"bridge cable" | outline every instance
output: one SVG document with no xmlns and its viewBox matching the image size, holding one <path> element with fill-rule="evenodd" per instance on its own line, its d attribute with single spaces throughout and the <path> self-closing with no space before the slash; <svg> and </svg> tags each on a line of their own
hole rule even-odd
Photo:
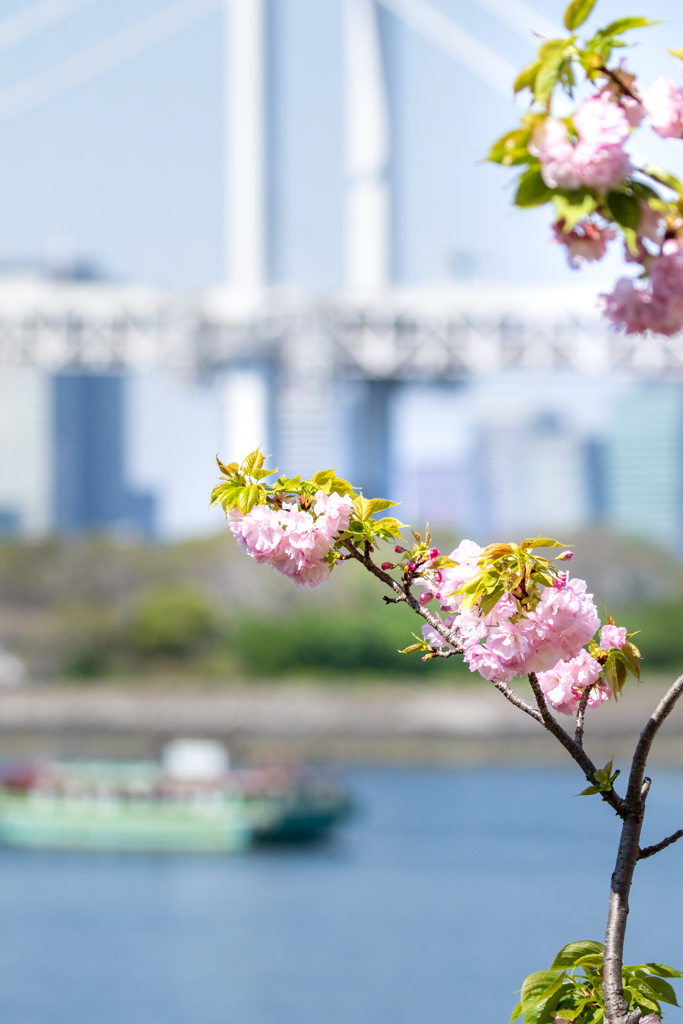
<svg viewBox="0 0 683 1024">
<path fill-rule="evenodd" d="M 0 123 L 6 122 L 88 82 L 163 43 L 224 8 L 226 0 L 179 0 L 167 8 L 53 68 L 29 79 L 0 93 Z"/>
<path fill-rule="evenodd" d="M 383 6 L 440 49 L 455 59 L 465 68 L 506 98 L 512 100 L 512 87 L 517 71 L 513 66 L 437 10 L 424 0 L 376 0 Z"/>
<path fill-rule="evenodd" d="M 532 8 L 522 0 L 473 0 L 479 5 L 515 31 L 525 39 L 533 42 L 533 36 L 549 39 L 568 36 L 566 30 L 562 27 L 554 23 Z"/>
<path fill-rule="evenodd" d="M 97 0 L 39 0 L 41 1 L 0 22 L 0 53 L 6 52 L 26 42 L 59 24 L 92 4 Z"/>
</svg>

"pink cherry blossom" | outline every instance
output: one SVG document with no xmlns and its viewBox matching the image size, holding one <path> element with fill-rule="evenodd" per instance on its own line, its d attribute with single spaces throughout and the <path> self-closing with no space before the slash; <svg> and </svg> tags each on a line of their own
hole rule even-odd
<svg viewBox="0 0 683 1024">
<path fill-rule="evenodd" d="M 643 96 L 643 105 L 654 131 L 663 138 L 683 138 L 683 90 L 677 89 L 672 81 L 664 77 L 659 77 Z"/>
<path fill-rule="evenodd" d="M 612 648 L 622 649 L 627 639 L 627 628 L 609 624 L 602 627 L 600 634 L 600 647 L 605 650 L 609 650 Z"/>
<path fill-rule="evenodd" d="M 552 585 L 554 589 L 561 590 L 565 588 L 567 584 L 567 573 L 558 573 L 557 577 L 553 579 Z"/>
<path fill-rule="evenodd" d="M 640 204 L 641 214 L 637 232 L 638 237 L 647 239 L 656 243 L 660 243 L 665 226 L 665 221 L 661 213 L 653 208 L 644 200 L 640 200 Z"/>
<path fill-rule="evenodd" d="M 598 147 L 615 146 L 622 146 L 629 136 L 630 126 L 626 115 L 622 107 L 610 98 L 603 95 L 589 98 L 583 103 L 574 116 L 574 125 L 582 142 Z"/>
<path fill-rule="evenodd" d="M 680 243 L 675 239 L 669 239 L 662 246 L 663 255 L 649 258 L 650 283 L 638 289 L 630 278 L 622 278 L 618 280 L 612 293 L 602 295 L 606 317 L 618 328 L 623 328 L 627 334 L 640 334 L 650 331 L 668 336 L 678 333 L 683 327 L 683 254 Z"/>
<path fill-rule="evenodd" d="M 569 140 L 567 127 L 563 122 L 552 117 L 547 117 L 533 129 L 531 141 L 528 147 L 530 153 L 541 161 L 543 179 L 548 187 L 574 190 L 580 187 L 581 181 L 574 167 L 574 147 Z"/>
<path fill-rule="evenodd" d="M 533 129 L 529 152 L 540 160 L 542 177 L 548 187 L 574 190 L 584 185 L 603 193 L 619 186 L 631 168 L 630 159 L 623 148 L 631 127 L 624 109 L 612 99 L 600 94 L 585 101 L 574 116 L 574 123 L 578 136 L 578 142 L 575 146 L 569 138 L 567 127 L 564 122 L 552 117 L 547 117 Z"/>
<path fill-rule="evenodd" d="M 571 231 L 564 231 L 560 222 L 553 227 L 556 241 L 566 247 L 569 265 L 574 269 L 578 268 L 583 261 L 589 262 L 601 260 L 606 252 L 608 242 L 616 238 L 616 230 L 608 228 L 602 228 L 590 221 L 586 220 L 576 225 Z"/>
<path fill-rule="evenodd" d="M 586 650 L 582 649 L 573 659 L 558 662 L 552 669 L 537 674 L 538 682 L 548 701 L 556 710 L 563 714 L 570 715 L 575 712 L 584 690 L 588 686 L 595 686 L 588 699 L 588 706 L 594 707 L 611 697 L 609 689 L 601 683 L 596 686 L 601 670 L 599 662 L 592 658 Z"/>
<path fill-rule="evenodd" d="M 579 142 L 575 150 L 573 166 L 581 184 L 595 189 L 603 194 L 612 189 L 617 189 L 631 169 L 630 157 L 619 145 L 600 145 L 596 143 Z"/>
<path fill-rule="evenodd" d="M 300 509 L 295 502 L 285 503 L 278 510 L 265 505 L 256 505 L 246 516 L 234 508 L 229 515 L 231 530 L 250 556 L 262 563 L 266 562 L 283 574 L 292 578 L 298 586 L 317 586 L 329 575 L 330 566 L 323 560 L 332 548 L 338 534 L 347 528 L 352 510 L 352 497 L 335 494 L 327 495 L 318 490 L 312 512 Z"/>
</svg>

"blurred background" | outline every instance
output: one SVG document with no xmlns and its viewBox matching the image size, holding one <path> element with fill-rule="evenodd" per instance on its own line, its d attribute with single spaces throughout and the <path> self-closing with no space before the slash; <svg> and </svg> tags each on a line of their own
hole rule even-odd
<svg viewBox="0 0 683 1024">
<path fill-rule="evenodd" d="M 615 826 L 588 802 L 568 799 L 582 787 L 550 743 L 454 661 L 426 665 L 399 654 L 415 628 L 404 608 L 385 608 L 371 582 L 345 564 L 322 589 L 307 594 L 243 556 L 208 503 L 217 455 L 231 462 L 261 444 L 283 472 L 308 474 L 331 465 L 366 493 L 402 501 L 398 516 L 421 531 L 426 521 L 443 551 L 465 535 L 483 543 L 544 532 L 577 546 L 572 570 L 637 638 L 645 656 L 645 684 L 589 724 L 594 757 L 624 758 L 647 710 L 683 664 L 683 346 L 680 339 L 617 337 L 601 321 L 596 298 L 620 274 L 620 253 L 574 273 L 550 238 L 547 210 L 513 210 L 510 172 L 484 162 L 488 146 L 520 116 L 509 84 L 543 37 L 561 33 L 562 3 L 548 0 L 6 0 L 0 6 L 0 757 L 5 758 L 154 758 L 175 735 L 220 739 L 238 763 L 336 764 L 356 801 L 357 815 L 328 842 L 304 849 L 270 849 L 214 858 L 0 852 L 0 1006 L 13 1021 L 172 1024 L 233 1017 L 242 1024 L 445 1022 L 467 1016 L 492 1022 L 513 1009 L 513 990 L 568 940 L 601 935 Z M 634 911 L 633 957 L 682 965 L 683 947 L 672 923 L 674 848 L 648 864 Z M 679 3 L 655 0 L 646 12 L 601 0 L 595 22 L 641 13 L 660 20 L 627 55 L 644 86 L 680 70 L 665 49 L 683 43 Z M 659 747 L 661 786 L 652 815 L 672 832 L 683 789 L 683 726 L 673 717 Z M 682 145 L 639 128 L 631 149 L 683 174 Z"/>
</svg>

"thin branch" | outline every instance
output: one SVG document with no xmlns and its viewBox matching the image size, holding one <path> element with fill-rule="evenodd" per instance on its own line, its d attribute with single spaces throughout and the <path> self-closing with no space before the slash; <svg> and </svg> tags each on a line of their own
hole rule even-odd
<svg viewBox="0 0 683 1024">
<path fill-rule="evenodd" d="M 642 849 L 639 852 L 638 859 L 645 859 L 654 855 L 669 846 L 673 844 L 683 837 L 683 829 L 679 829 L 679 830 L 658 843 Z"/>
<path fill-rule="evenodd" d="M 598 69 L 613 82 L 614 82 L 624 95 L 626 95 L 640 104 L 642 102 L 641 98 L 624 83 L 620 78 L 619 73 L 603 65 Z"/>
<path fill-rule="evenodd" d="M 661 726 L 673 709 L 677 701 L 683 692 L 683 674 L 674 683 L 660 701 L 641 733 L 633 757 L 626 800 L 631 810 L 635 810 L 639 805 L 642 798 L 641 793 L 645 768 L 652 744 Z"/>
<path fill-rule="evenodd" d="M 451 647 L 454 653 L 463 653 L 463 646 L 457 631 L 446 626 L 443 620 L 422 606 L 412 593 L 409 586 L 401 584 L 373 562 L 368 551 L 362 553 L 355 547 L 351 541 L 345 541 L 344 546 L 351 556 L 360 562 L 367 569 L 393 591 L 397 596 L 394 600 L 398 603 L 405 601 L 413 611 L 425 620 Z"/>
<path fill-rule="evenodd" d="M 585 714 L 590 694 L 595 684 L 585 687 L 578 706 L 576 720 L 575 737 L 575 741 L 581 748 L 583 745 L 583 738 Z"/>
<path fill-rule="evenodd" d="M 492 680 L 493 685 L 503 694 L 510 703 L 530 716 L 540 724 L 543 724 L 543 719 L 540 712 L 535 709 L 519 695 L 506 683 L 495 680 Z"/>
<path fill-rule="evenodd" d="M 589 782 L 593 785 L 598 785 L 595 775 L 596 767 L 586 753 L 581 745 L 566 732 L 549 711 L 535 673 L 531 672 L 528 677 L 536 699 L 544 727 L 556 737 L 580 767 Z M 622 819 L 625 813 L 624 802 L 614 789 L 612 789 L 601 793 L 602 799 L 610 805 Z"/>
</svg>

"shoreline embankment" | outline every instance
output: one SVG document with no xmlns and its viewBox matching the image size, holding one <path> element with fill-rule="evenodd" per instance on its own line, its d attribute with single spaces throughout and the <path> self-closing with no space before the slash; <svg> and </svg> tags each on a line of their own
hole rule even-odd
<svg viewBox="0 0 683 1024">
<path fill-rule="evenodd" d="M 199 685 L 125 682 L 95 684 L 31 686 L 0 692 L 0 757 L 51 756 L 155 757 L 167 739 L 178 735 L 214 737 L 226 742 L 236 761 L 294 761 L 408 764 L 562 763 L 567 755 L 531 718 L 511 706 L 496 690 L 485 683 L 455 686 L 365 685 L 303 682 Z M 657 679 L 650 684 L 632 685 L 623 698 L 588 713 L 585 745 L 596 763 L 627 758 L 637 736 L 665 688 L 667 680 Z M 683 765 L 683 708 L 669 717 L 652 758 L 672 766 Z M 572 719 L 559 716 L 565 728 L 573 728 Z"/>
</svg>

